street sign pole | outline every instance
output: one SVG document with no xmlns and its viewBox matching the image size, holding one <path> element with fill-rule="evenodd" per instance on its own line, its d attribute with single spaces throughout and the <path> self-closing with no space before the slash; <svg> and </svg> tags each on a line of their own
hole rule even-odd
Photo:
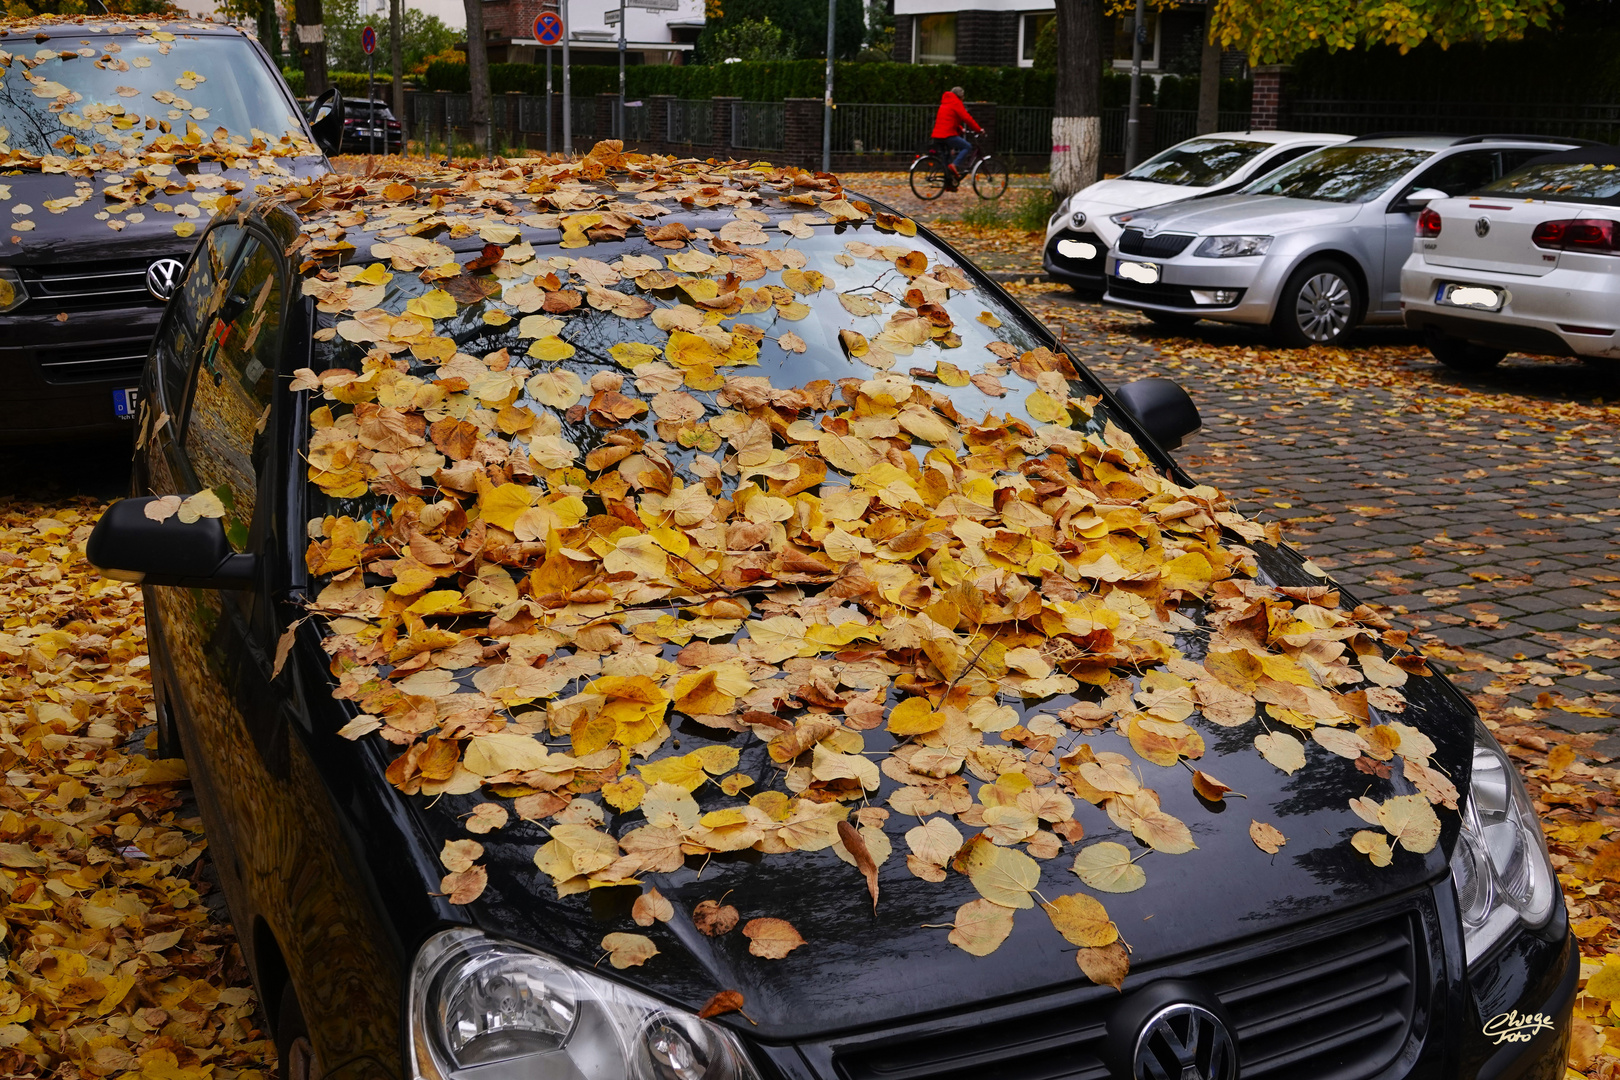
<svg viewBox="0 0 1620 1080">
<path fill-rule="evenodd" d="M 830 159 L 834 79 L 834 59 L 836 0 L 828 0 L 828 23 L 823 126 L 822 172 L 831 172 L 831 157 Z"/>
<path fill-rule="evenodd" d="M 572 137 L 570 61 L 569 39 L 565 30 L 562 40 L 562 94 L 563 154 L 571 154 L 573 150 Z M 560 0 L 564 25 L 569 23 L 568 0 Z"/>
<path fill-rule="evenodd" d="M 1125 153 L 1125 167 L 1129 169 L 1139 162 L 1139 138 L 1140 132 L 1139 109 L 1143 46 L 1146 36 L 1144 0 L 1136 0 L 1133 33 L 1132 62 Z"/>
<path fill-rule="evenodd" d="M 552 47 L 546 46 L 546 75 L 545 84 L 546 92 L 545 96 L 546 114 L 546 152 L 549 156 L 554 151 L 553 132 L 553 117 Z"/>
<path fill-rule="evenodd" d="M 361 39 L 362 48 L 367 56 L 368 76 L 368 98 L 366 107 L 368 140 L 368 153 L 375 155 L 375 131 L 379 120 L 375 107 L 375 56 L 376 36 L 375 29 L 368 25 L 363 28 Z M 387 153 L 385 136 L 384 152 Z"/>
<path fill-rule="evenodd" d="M 566 105 L 568 80 L 565 26 L 554 11 L 546 10 L 536 16 L 532 28 L 532 32 L 537 43 L 545 48 L 546 59 L 545 94 L 546 118 L 546 154 L 552 154 L 554 145 L 552 111 L 553 107 L 552 48 L 559 40 L 564 42 L 565 130 L 565 143 L 570 131 Z"/>
<path fill-rule="evenodd" d="M 619 17 L 618 60 L 619 64 L 617 114 L 618 112 L 617 134 L 620 139 L 627 141 L 625 122 L 626 55 L 625 0 L 619 0 Z"/>
</svg>

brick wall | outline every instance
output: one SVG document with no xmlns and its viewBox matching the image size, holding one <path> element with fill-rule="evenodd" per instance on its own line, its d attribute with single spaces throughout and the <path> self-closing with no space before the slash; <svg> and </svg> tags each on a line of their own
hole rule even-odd
<svg viewBox="0 0 1620 1080">
<path fill-rule="evenodd" d="M 962 10 L 957 13 L 956 42 L 956 59 L 958 64 L 992 66 L 1015 66 L 1018 62 L 1017 51 L 1018 13 L 981 10 Z"/>
<path fill-rule="evenodd" d="M 1255 67 L 1252 72 L 1251 128 L 1257 131 L 1279 130 L 1285 111 L 1285 92 L 1287 67 L 1282 65 L 1266 65 Z"/>
<path fill-rule="evenodd" d="M 493 32 L 494 36 L 524 39 L 532 37 L 534 19 L 544 10 L 556 11 L 558 6 L 555 0 L 486 0 L 483 6 L 483 17 L 486 33 Z"/>
</svg>

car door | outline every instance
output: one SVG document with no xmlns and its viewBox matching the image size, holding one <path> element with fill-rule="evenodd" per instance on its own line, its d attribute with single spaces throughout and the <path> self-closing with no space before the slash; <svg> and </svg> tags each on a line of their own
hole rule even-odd
<svg viewBox="0 0 1620 1080">
<path fill-rule="evenodd" d="M 291 679 L 276 680 L 273 653 L 288 614 L 278 595 L 276 496 L 295 461 L 274 410 L 291 408 L 291 394 L 276 378 L 289 370 L 282 346 L 294 284 L 275 240 L 250 229 L 228 271 L 198 285 L 209 302 L 190 314 L 200 317 L 189 336 L 176 333 L 164 361 L 183 373 L 181 387 L 166 386 L 166 400 L 182 402 L 172 438 L 161 432 L 157 452 L 177 494 L 213 491 L 233 550 L 259 556 L 259 584 L 248 590 L 148 588 L 149 636 L 159 640 L 173 684 L 167 687 L 215 859 L 243 947 L 273 1023 L 280 1023 L 288 985 L 317 1044 L 323 1067 L 353 1066 L 356 1075 L 377 1075 L 397 1046 L 397 947 L 377 922 L 378 900 L 368 893 L 336 807 L 302 743 L 292 734 Z M 189 347 L 189 366 L 176 355 Z"/>
<path fill-rule="evenodd" d="M 1378 310 L 1385 312 L 1398 312 L 1400 303 L 1400 270 L 1412 252 L 1417 220 L 1421 208 L 1407 201 L 1407 196 L 1421 188 L 1435 188 L 1449 195 L 1460 195 L 1485 185 L 1501 175 L 1500 150 L 1481 148 L 1452 153 L 1429 165 L 1407 181 L 1393 189 L 1384 213 L 1384 255 L 1380 279 L 1376 287 L 1369 289 L 1370 295 L 1377 298 Z"/>
</svg>

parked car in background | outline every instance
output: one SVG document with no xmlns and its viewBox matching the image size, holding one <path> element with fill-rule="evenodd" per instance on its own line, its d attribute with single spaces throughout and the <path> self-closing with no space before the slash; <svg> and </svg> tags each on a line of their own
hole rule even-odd
<svg viewBox="0 0 1620 1080">
<path fill-rule="evenodd" d="M 403 144 L 403 130 L 401 122 L 397 119 L 386 102 L 375 99 L 368 100 L 344 99 L 344 140 L 351 153 L 372 153 L 383 154 L 399 151 Z"/>
<path fill-rule="evenodd" d="M 0 142 L 0 374 L 0 443 L 114 434 L 131 430 L 136 388 L 165 301 L 208 220 L 273 180 L 327 170 L 317 133 L 335 153 L 337 120 L 307 124 L 291 92 L 259 43 L 236 28 L 209 22 L 141 16 L 0 20 Z M 319 106 L 329 113 L 338 99 L 334 90 Z"/>
<path fill-rule="evenodd" d="M 1405 324 L 1420 332 L 1433 355 L 1451 368 L 1474 371 L 1495 367 L 1509 351 L 1593 359 L 1620 359 L 1620 153 L 1613 147 L 1586 147 L 1536 158 L 1521 168 L 1462 197 L 1432 200 L 1418 217 L 1414 247 L 1400 277 Z"/>
<path fill-rule="evenodd" d="M 85 547 L 92 565 L 143 588 L 160 746 L 183 748 L 225 895 L 289 1080 L 596 1078 L 603 1080 L 948 1080 L 979 1076 L 1255 1080 L 1561 1076 L 1580 961 L 1533 808 L 1511 762 L 1463 697 L 1391 628 L 1208 487 L 1194 487 L 1166 453 L 1199 425 L 1194 403 L 1166 379 L 1108 388 L 1002 289 L 924 228 L 802 170 L 635 164 L 604 143 L 586 168 L 533 162 L 343 178 L 320 197 L 266 198 L 214 223 L 169 308 L 142 387 L 170 420 L 136 451 L 134 497 L 109 507 Z"/>
<path fill-rule="evenodd" d="M 1140 310 L 1159 323 L 1185 328 L 1198 319 L 1269 326 L 1278 342 L 1293 346 L 1335 344 L 1359 324 L 1400 324 L 1401 269 L 1410 253 L 1418 214 L 1430 201 L 1474 190 L 1555 149 L 1569 149 L 1577 141 L 1519 136 L 1425 136 L 1369 136 L 1307 155 L 1230 195 L 1116 215 L 1124 230 L 1109 256 L 1107 301 Z"/>
<path fill-rule="evenodd" d="M 1098 181 L 1071 196 L 1050 216 L 1044 244 L 1043 265 L 1048 274 L 1082 292 L 1101 292 L 1106 288 L 1105 254 L 1118 238 L 1122 228 L 1111 217 L 1122 212 L 1230 191 L 1309 152 L 1349 140 L 1349 135 L 1276 131 L 1257 132 L 1218 132 L 1195 137 L 1167 148 L 1119 176 Z"/>
</svg>

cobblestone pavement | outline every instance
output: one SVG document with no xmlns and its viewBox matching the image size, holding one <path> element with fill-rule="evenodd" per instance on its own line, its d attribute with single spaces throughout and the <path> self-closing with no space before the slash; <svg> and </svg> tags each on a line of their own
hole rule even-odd
<svg viewBox="0 0 1620 1080">
<path fill-rule="evenodd" d="M 841 178 L 850 190 L 877 200 L 927 225 L 984 270 L 1000 275 L 1042 275 L 1040 235 L 1006 228 L 976 226 L 962 221 L 963 213 L 988 207 L 966 187 L 932 201 L 920 200 L 910 192 L 908 176 L 905 172 L 844 174 Z M 1009 188 L 995 208 L 1006 214 L 1030 193 L 1045 193 L 1048 189 L 1047 174 L 1018 174 L 1011 177 Z"/>
<path fill-rule="evenodd" d="M 1194 477 L 1224 488 L 1253 515 L 1284 522 L 1286 537 L 1363 599 L 1391 605 L 1406 624 L 1496 660 L 1466 664 L 1452 675 L 1479 700 L 1500 706 L 1504 719 L 1538 720 L 1570 733 L 1590 733 L 1593 753 L 1620 759 L 1620 544 L 1620 407 L 1620 365 L 1601 367 L 1516 357 L 1485 377 L 1463 377 L 1439 366 L 1402 331 L 1364 331 L 1353 350 L 1272 351 L 1257 330 L 1201 324 L 1193 338 L 1170 337 L 1133 315 L 1078 301 L 1069 292 L 1033 284 L 1010 288 L 1112 385 L 1155 374 L 1177 379 L 1198 402 L 1206 427 L 1178 456 Z"/>
</svg>

